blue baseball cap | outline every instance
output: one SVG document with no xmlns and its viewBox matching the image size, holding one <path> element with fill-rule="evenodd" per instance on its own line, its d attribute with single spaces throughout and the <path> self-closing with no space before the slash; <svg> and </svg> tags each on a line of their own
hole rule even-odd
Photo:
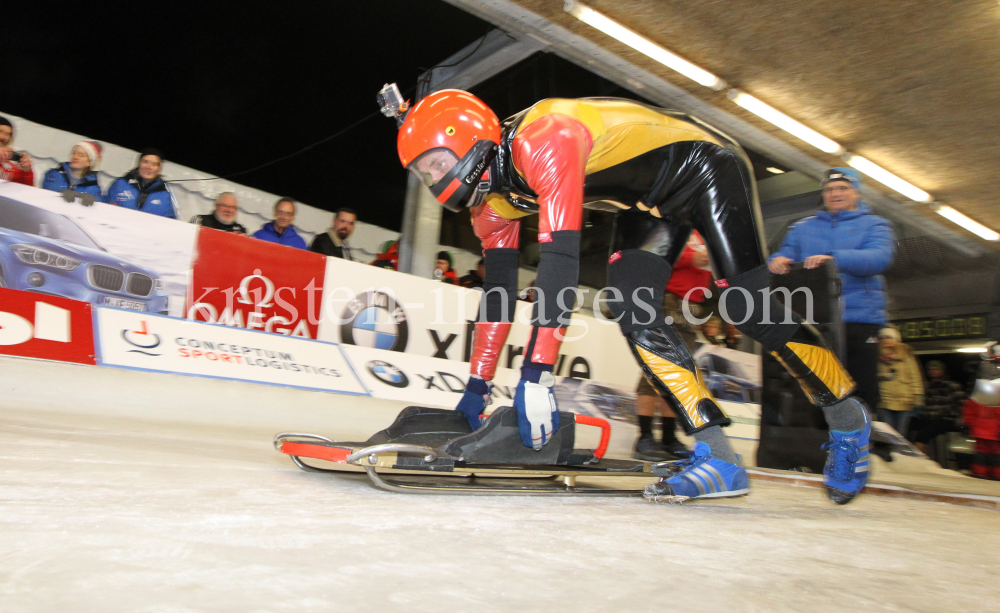
<svg viewBox="0 0 1000 613">
<path fill-rule="evenodd" d="M 857 171 L 850 168 L 836 167 L 828 170 L 825 176 L 821 182 L 821 186 L 824 186 L 831 181 L 838 180 L 849 182 L 854 189 L 860 192 L 861 184 L 861 178 Z"/>
</svg>

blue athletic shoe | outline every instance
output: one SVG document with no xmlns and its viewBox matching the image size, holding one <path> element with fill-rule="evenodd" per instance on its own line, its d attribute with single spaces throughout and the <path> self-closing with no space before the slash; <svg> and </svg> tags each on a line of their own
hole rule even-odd
<svg viewBox="0 0 1000 613">
<path fill-rule="evenodd" d="M 680 468 L 680 472 L 657 483 L 648 485 L 644 490 L 644 497 L 649 498 L 661 497 L 706 498 L 736 497 L 748 494 L 749 490 L 748 476 L 744 467 L 726 462 L 711 455 L 710 445 L 697 441 L 688 458 L 668 464 L 674 468 Z"/>
<path fill-rule="evenodd" d="M 870 466 L 869 459 L 871 424 L 866 411 L 865 416 L 865 425 L 862 429 L 853 431 L 830 431 L 830 441 L 824 444 L 822 448 L 828 451 L 828 458 L 824 468 L 824 482 L 828 497 L 835 503 L 841 505 L 846 504 L 855 498 L 863 489 L 868 479 Z"/>
</svg>

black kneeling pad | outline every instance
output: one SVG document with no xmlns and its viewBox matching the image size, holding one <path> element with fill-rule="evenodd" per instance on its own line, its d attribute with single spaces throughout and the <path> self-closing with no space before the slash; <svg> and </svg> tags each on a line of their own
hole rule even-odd
<svg viewBox="0 0 1000 613">
<path fill-rule="evenodd" d="M 570 463 L 575 439 L 575 417 L 573 413 L 559 412 L 560 426 L 551 439 L 541 450 L 537 451 L 523 445 L 519 434 L 517 410 L 513 407 L 501 407 L 495 411 L 481 428 L 470 434 L 453 440 L 443 447 L 442 451 L 452 457 L 470 463 L 551 465 L 566 465 Z"/>
<path fill-rule="evenodd" d="M 375 434 L 367 441 L 366 446 L 391 443 L 419 445 L 436 448 L 457 437 L 470 434 L 474 431 L 463 413 L 453 410 L 411 406 L 403 410 L 389 427 Z"/>
</svg>

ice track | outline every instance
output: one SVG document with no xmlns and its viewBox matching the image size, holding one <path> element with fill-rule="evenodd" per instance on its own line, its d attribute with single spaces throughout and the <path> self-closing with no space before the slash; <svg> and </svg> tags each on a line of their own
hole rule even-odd
<svg viewBox="0 0 1000 613">
<path fill-rule="evenodd" d="M 439 612 L 444 611 L 961 611 L 984 610 L 1000 601 L 996 572 L 1000 558 L 1000 517 L 996 512 L 936 503 L 868 497 L 844 508 L 822 500 L 820 490 L 757 482 L 749 498 L 681 507 L 645 503 L 639 499 L 565 499 L 408 496 L 376 491 L 362 476 L 339 478 L 302 472 L 271 447 L 272 428 L 252 422 L 240 427 L 161 415 L 154 419 L 49 408 L 5 408 L 0 414 L 0 612 L 365 611 Z M 324 394 L 327 403 L 343 398 Z"/>
</svg>

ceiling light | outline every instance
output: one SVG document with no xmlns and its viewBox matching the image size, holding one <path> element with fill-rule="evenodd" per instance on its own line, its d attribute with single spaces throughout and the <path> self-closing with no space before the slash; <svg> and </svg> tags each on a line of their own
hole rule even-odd
<svg viewBox="0 0 1000 613">
<path fill-rule="evenodd" d="M 752 96 L 737 89 L 731 89 L 727 96 L 738 105 L 790 133 L 824 152 L 837 155 L 844 153 L 844 149 L 837 143 L 802 124 Z"/>
<path fill-rule="evenodd" d="M 987 349 L 984 347 L 965 347 L 957 349 L 957 352 L 964 353 L 986 353 Z"/>
<path fill-rule="evenodd" d="M 773 167 L 767 167 L 766 170 L 774 174 L 781 174 L 785 173 L 785 171 L 779 168 Z"/>
<path fill-rule="evenodd" d="M 904 195 L 911 200 L 927 203 L 933 201 L 933 196 L 887 171 L 863 157 L 851 154 L 844 158 L 848 164 L 872 178 Z"/>
<path fill-rule="evenodd" d="M 940 215 L 986 240 L 995 241 L 1000 240 L 1000 234 L 966 216 L 949 206 L 937 204 L 932 204 L 931 208 Z"/>
<path fill-rule="evenodd" d="M 575 0 L 564 0 L 564 10 L 580 20 L 681 74 L 705 86 L 717 91 L 724 90 L 728 86 L 722 79 L 673 53 L 619 23 Z"/>
</svg>

